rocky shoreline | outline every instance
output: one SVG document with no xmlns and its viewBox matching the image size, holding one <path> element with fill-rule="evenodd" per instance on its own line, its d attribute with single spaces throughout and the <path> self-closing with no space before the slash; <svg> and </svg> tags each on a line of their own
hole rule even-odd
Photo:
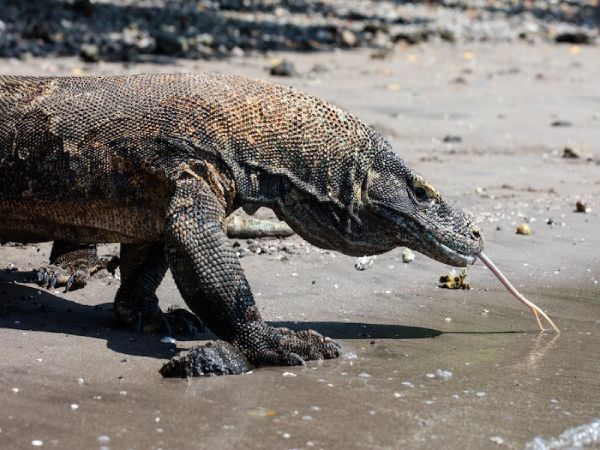
<svg viewBox="0 0 600 450">
<path fill-rule="evenodd" d="M 508 0 L 450 0 L 415 2 L 360 0 L 133 0 L 1 0 L 0 7 L 0 57 L 21 58 L 32 56 L 79 56 L 88 63 L 101 60 L 122 61 L 155 60 L 172 57 L 207 59 L 246 55 L 258 52 L 289 50 L 309 51 L 364 47 L 377 49 L 383 55 L 399 46 L 416 44 L 427 41 L 473 42 L 542 41 L 595 45 L 599 33 L 600 21 L 600 3 L 596 0 L 542 1 L 515 2 Z"/>
</svg>

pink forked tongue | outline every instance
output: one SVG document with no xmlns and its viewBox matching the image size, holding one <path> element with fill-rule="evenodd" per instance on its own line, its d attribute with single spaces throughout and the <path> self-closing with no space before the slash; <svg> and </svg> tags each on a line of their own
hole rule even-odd
<svg viewBox="0 0 600 450">
<path fill-rule="evenodd" d="M 478 252 L 477 254 L 480 259 L 508 290 L 514 297 L 529 308 L 536 320 L 538 325 L 542 331 L 545 331 L 540 320 L 539 315 L 541 315 L 552 327 L 557 333 L 561 332 L 551 319 L 536 305 L 528 300 L 520 293 L 517 290 L 504 275 L 483 252 Z"/>
</svg>

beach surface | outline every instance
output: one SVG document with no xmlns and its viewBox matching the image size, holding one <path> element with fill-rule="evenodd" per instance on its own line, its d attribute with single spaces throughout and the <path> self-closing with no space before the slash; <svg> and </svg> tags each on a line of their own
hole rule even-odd
<svg viewBox="0 0 600 450">
<path fill-rule="evenodd" d="M 47 263 L 51 243 L 0 245 L 0 448 L 113 449 L 263 448 L 267 449 L 510 448 L 567 448 L 574 445 L 575 434 L 588 440 L 588 449 L 600 447 L 600 365 L 600 48 L 591 46 L 532 44 L 449 44 L 444 42 L 404 48 L 388 56 L 366 49 L 320 53 L 278 53 L 216 61 L 173 60 L 166 64 L 84 63 L 75 58 L 0 60 L 2 74 L 43 75 L 75 75 L 209 71 L 239 74 L 295 86 L 344 108 L 380 130 L 390 140 L 397 154 L 443 193 L 479 218 L 487 253 L 521 291 L 550 315 L 562 331 L 540 333 L 529 311 L 516 301 L 479 261 L 467 269 L 470 290 L 440 289 L 437 279 L 452 269 L 417 253 L 413 263 L 402 263 L 403 247 L 377 257 L 370 268 L 357 272 L 354 258 L 312 247 L 296 236 L 284 240 L 285 252 L 279 240 L 239 242 L 243 265 L 264 319 L 294 329 L 312 328 L 337 340 L 344 347 L 341 358 L 294 367 L 263 368 L 243 375 L 188 379 L 163 379 L 157 370 L 177 351 L 205 341 L 161 342 L 162 335 L 135 334 L 117 324 L 111 304 L 120 280 L 104 272 L 93 277 L 86 288 L 69 293 L 37 287 L 31 270 Z M 158 291 L 162 308 L 184 304 L 169 274 Z M 297 69 L 295 77 L 273 77 L 268 69 L 280 59 L 290 60 Z M 514 233 L 518 224 L 527 223 L 533 232 L 528 236 Z M 101 245 L 104 255 L 118 252 L 117 244 Z M 575 212 L 578 199 L 588 207 L 588 212 Z M 258 217 L 274 217 L 269 210 L 260 210 Z"/>
</svg>

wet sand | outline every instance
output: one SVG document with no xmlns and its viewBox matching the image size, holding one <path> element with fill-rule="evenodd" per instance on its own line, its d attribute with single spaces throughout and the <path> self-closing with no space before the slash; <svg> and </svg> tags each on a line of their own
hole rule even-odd
<svg viewBox="0 0 600 450">
<path fill-rule="evenodd" d="M 468 269 L 469 292 L 438 289 L 436 280 L 450 268 L 418 254 L 413 264 L 401 263 L 402 248 L 376 258 L 374 265 L 361 273 L 354 269 L 354 258 L 317 249 L 292 236 L 288 241 L 297 246 L 295 254 L 252 254 L 241 259 L 265 320 L 296 329 L 311 327 L 341 342 L 343 357 L 302 367 L 260 369 L 244 375 L 186 380 L 162 379 L 157 370 L 179 348 L 187 348 L 203 341 L 162 344 L 159 335 L 137 335 L 117 326 L 110 308 L 119 280 L 106 275 L 93 278 L 88 287 L 77 292 L 47 291 L 25 281 L 49 256 L 50 244 L 0 247 L 0 268 L 13 264 L 17 271 L 0 273 L 0 448 L 31 448 L 38 439 L 44 448 L 178 449 L 197 448 L 522 448 L 538 435 L 547 440 L 600 417 L 600 238 L 598 214 L 600 210 L 600 48 L 531 45 L 428 46 L 408 49 L 386 60 L 370 59 L 370 52 L 283 55 L 294 62 L 302 76 L 274 79 L 267 74 L 268 59 L 125 66 L 113 64 L 83 66 L 76 60 L 1 61 L 2 73 L 48 74 L 215 70 L 295 85 L 348 109 L 389 136 L 398 154 L 447 195 L 480 218 L 488 254 L 522 292 L 553 318 L 563 333 L 538 333 L 529 312 L 513 299 L 480 262 Z M 158 291 L 162 307 L 184 305 L 169 275 Z M 594 154 L 593 160 L 561 158 L 566 145 Z M 514 234 L 516 224 L 527 220 L 534 233 L 529 237 Z M 576 199 L 582 199 L 593 208 L 588 214 L 574 213 Z M 445 135 L 461 136 L 461 143 L 443 143 Z M 556 120 L 571 122 L 571 126 L 551 127 Z M 330 70 L 309 73 L 316 63 Z M 110 254 L 116 246 L 106 245 L 101 250 Z"/>
</svg>

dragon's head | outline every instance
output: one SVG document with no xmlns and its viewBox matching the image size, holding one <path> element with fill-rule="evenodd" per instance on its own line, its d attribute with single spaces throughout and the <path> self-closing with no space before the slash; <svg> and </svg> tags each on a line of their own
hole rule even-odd
<svg viewBox="0 0 600 450">
<path fill-rule="evenodd" d="M 378 154 L 363 180 L 360 190 L 360 208 L 355 209 L 360 225 L 353 230 L 357 240 L 363 242 L 373 241 L 373 254 L 399 246 L 407 246 L 441 262 L 456 266 L 465 266 L 475 261 L 477 252 L 483 248 L 483 239 L 473 217 L 449 202 L 429 183 L 422 177 L 411 170 L 396 156 L 390 151 L 385 151 Z"/>
<path fill-rule="evenodd" d="M 308 241 L 318 246 L 339 251 L 345 254 L 357 256 L 383 253 L 400 246 L 409 247 L 443 263 L 458 266 L 465 266 L 475 261 L 477 252 L 483 249 L 483 240 L 473 218 L 460 208 L 450 203 L 430 184 L 406 166 L 389 148 L 376 155 L 362 177 L 356 179 L 351 201 L 339 208 L 327 202 L 319 202 L 298 194 L 289 195 L 277 210 L 280 218 L 287 221 L 296 232 Z"/>
</svg>

